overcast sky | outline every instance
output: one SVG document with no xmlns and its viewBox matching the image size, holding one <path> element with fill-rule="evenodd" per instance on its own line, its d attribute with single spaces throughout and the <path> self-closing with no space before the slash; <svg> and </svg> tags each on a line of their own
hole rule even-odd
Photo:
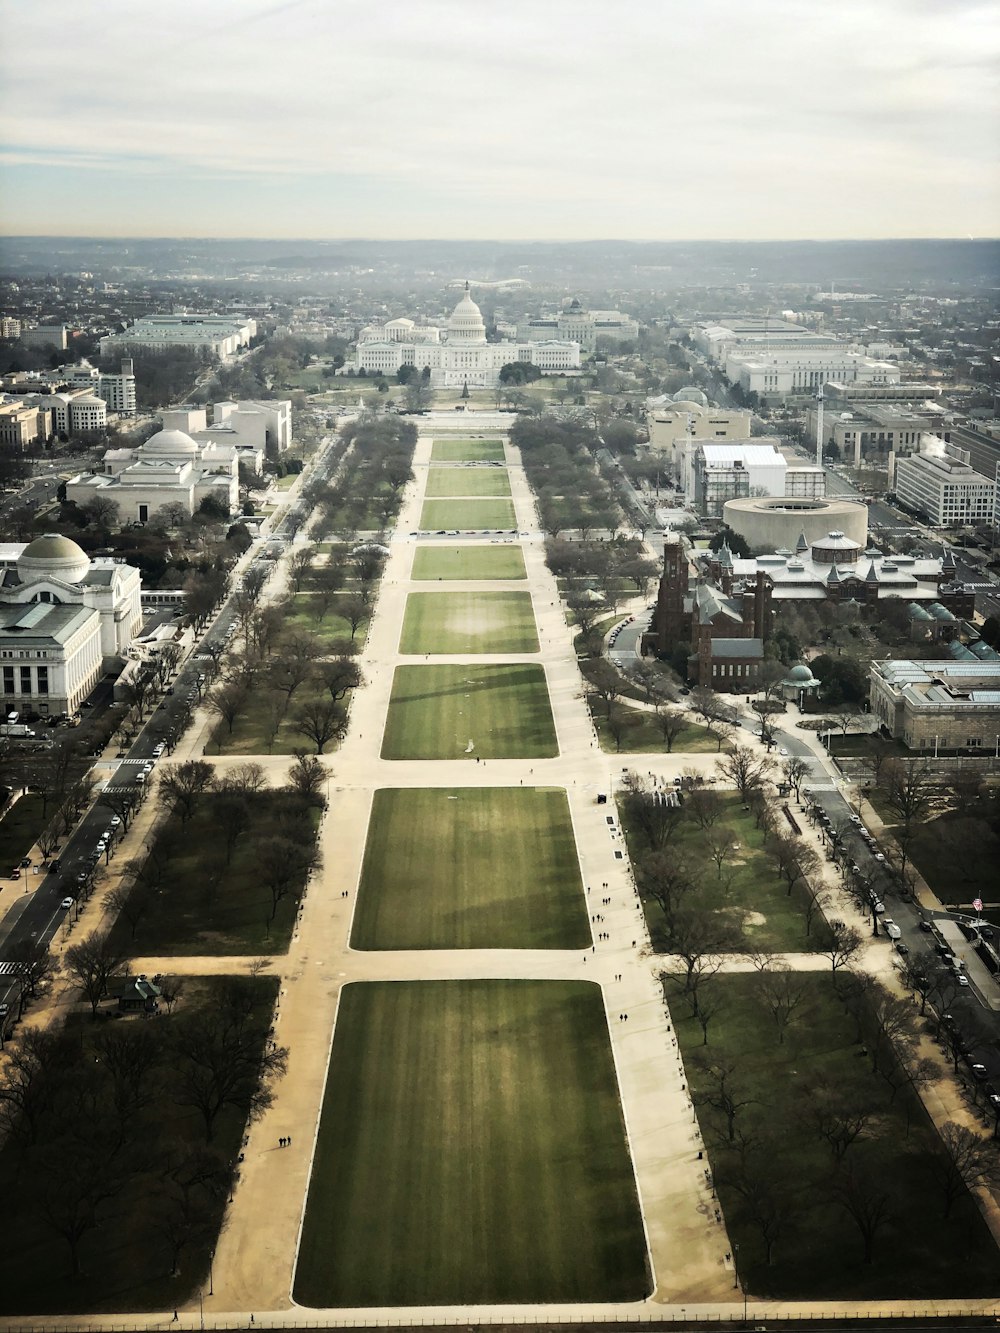
<svg viewBox="0 0 1000 1333">
<path fill-rule="evenodd" d="M 465 0 L 0 0 L 0 230 L 6 233 L 295 237 L 700 238 L 793 238 L 998 235 L 1000 7 L 992 0 Z"/>
</svg>

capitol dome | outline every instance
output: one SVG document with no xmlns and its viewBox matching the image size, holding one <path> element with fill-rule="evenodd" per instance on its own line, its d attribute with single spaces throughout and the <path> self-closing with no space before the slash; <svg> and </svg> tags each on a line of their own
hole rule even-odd
<svg viewBox="0 0 1000 1333">
<path fill-rule="evenodd" d="M 17 570 L 20 581 L 26 583 L 45 576 L 53 577 L 67 583 L 78 584 L 85 579 L 90 569 L 91 562 L 85 551 L 74 541 L 60 534 L 50 533 L 36 538 L 26 546 L 17 561 Z"/>
<path fill-rule="evenodd" d="M 172 455 L 183 454 L 194 456 L 198 450 L 198 446 L 194 440 L 184 432 L 176 429 L 159 431 L 148 439 L 142 447 L 143 455 L 163 453 Z"/>
<path fill-rule="evenodd" d="M 463 297 L 456 306 L 448 322 L 448 339 L 449 343 L 478 344 L 486 344 L 486 329 L 480 309 L 471 298 L 468 283 L 466 283 Z"/>
</svg>

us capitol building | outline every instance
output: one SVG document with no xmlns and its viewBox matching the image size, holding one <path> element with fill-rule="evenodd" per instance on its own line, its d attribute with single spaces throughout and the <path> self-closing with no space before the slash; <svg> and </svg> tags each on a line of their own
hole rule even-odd
<svg viewBox="0 0 1000 1333">
<path fill-rule="evenodd" d="M 531 363 L 545 374 L 564 374 L 578 372 L 580 365 L 580 347 L 578 342 L 559 340 L 487 343 L 485 326 L 480 309 L 472 299 L 466 282 L 464 294 L 444 327 L 417 325 L 413 320 L 402 318 L 364 328 L 360 335 L 355 357 L 355 371 L 393 376 L 404 366 L 411 365 L 420 370 L 429 369 L 431 386 L 437 388 L 492 388 L 497 386 L 502 366 L 518 361 Z"/>
</svg>

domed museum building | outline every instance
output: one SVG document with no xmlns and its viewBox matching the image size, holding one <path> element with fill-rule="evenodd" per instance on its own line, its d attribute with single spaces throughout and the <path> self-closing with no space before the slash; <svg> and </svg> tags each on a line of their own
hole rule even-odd
<svg viewBox="0 0 1000 1333">
<path fill-rule="evenodd" d="M 0 681 L 4 711 L 35 712 L 47 717 L 75 711 L 106 672 L 120 669 L 127 649 L 142 625 L 140 572 L 112 558 L 91 559 L 75 541 L 58 534 L 45 534 L 28 543 L 0 544 Z"/>
</svg>

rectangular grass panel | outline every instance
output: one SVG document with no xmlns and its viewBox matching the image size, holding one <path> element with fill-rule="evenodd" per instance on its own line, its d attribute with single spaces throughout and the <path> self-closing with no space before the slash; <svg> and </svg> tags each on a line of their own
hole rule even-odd
<svg viewBox="0 0 1000 1333">
<path fill-rule="evenodd" d="M 589 948 L 590 936 L 574 835 L 566 794 L 561 788 L 484 788 L 379 789 L 375 794 L 351 942 L 354 949 Z"/>
<path fill-rule="evenodd" d="M 382 748 L 383 759 L 426 759 L 551 757 L 559 753 L 543 668 L 538 665 L 427 664 L 396 667 Z"/>
<path fill-rule="evenodd" d="M 475 468 L 431 467 L 428 472 L 425 494 L 428 498 L 440 497 L 483 497 L 510 496 L 511 490 L 506 468 Z"/>
<path fill-rule="evenodd" d="M 413 592 L 408 595 L 399 651 L 408 654 L 446 653 L 455 654 L 537 652 L 539 647 L 530 594 L 526 591 L 434 592 Z"/>
<path fill-rule="evenodd" d="M 294 1299 L 307 1307 L 350 1307 L 636 1300 L 649 1292 L 644 1237 L 599 988 L 583 982 L 471 980 L 348 985 L 342 992 L 296 1272 Z"/>
<path fill-rule="evenodd" d="M 495 499 L 426 500 L 422 508 L 420 527 L 424 530 L 474 530 L 489 529 L 512 530 L 516 525 L 513 503 L 508 499 L 494 498 Z"/>
<path fill-rule="evenodd" d="M 459 439 L 434 440 L 431 455 L 431 463 L 493 461 L 504 461 L 504 449 L 499 440 Z"/>
<path fill-rule="evenodd" d="M 526 572 L 523 554 L 519 545 L 474 545 L 450 546 L 422 545 L 416 550 L 411 575 L 413 581 L 454 580 L 477 580 L 526 579 Z"/>
</svg>

